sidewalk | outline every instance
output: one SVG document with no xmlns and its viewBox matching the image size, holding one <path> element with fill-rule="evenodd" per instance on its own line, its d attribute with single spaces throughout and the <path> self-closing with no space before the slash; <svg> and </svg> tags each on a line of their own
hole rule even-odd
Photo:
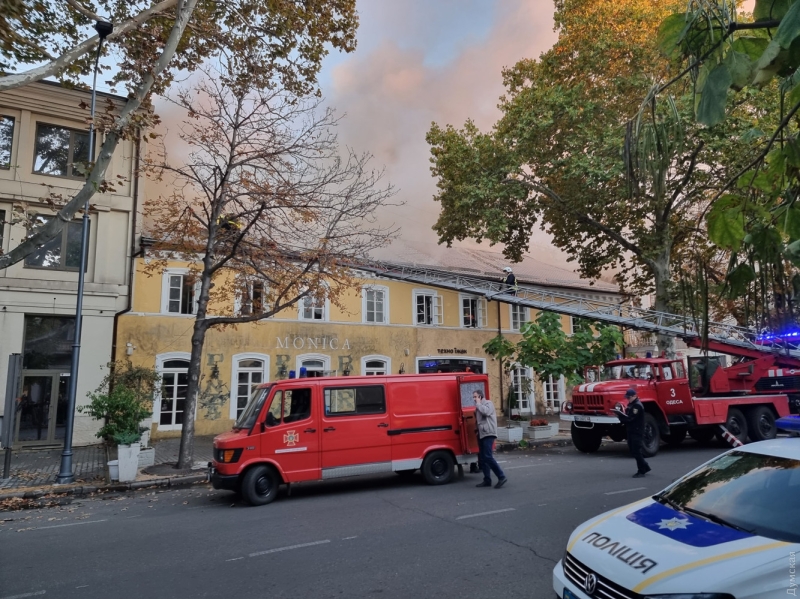
<svg viewBox="0 0 800 599">
<path fill-rule="evenodd" d="M 52 487 L 60 467 L 61 449 L 37 450 L 36 449 L 13 451 L 9 479 L 0 479 L 0 500 L 5 496 L 16 495 L 24 488 L 27 492 L 36 487 L 51 493 L 58 493 L 60 487 Z M 95 487 L 105 486 L 106 456 L 105 448 L 100 445 L 73 448 L 73 465 L 76 478 L 76 485 Z M 152 442 L 155 449 L 155 464 L 177 462 L 180 439 L 176 438 Z M 199 474 L 205 475 L 204 466 L 212 459 L 213 437 L 195 437 L 194 453 L 195 467 Z M 163 479 L 169 479 L 174 477 L 155 477 L 142 475 L 141 470 L 137 480 L 158 482 Z M 0 468 L 2 468 L 2 459 L 4 454 L 0 450 Z"/>
</svg>

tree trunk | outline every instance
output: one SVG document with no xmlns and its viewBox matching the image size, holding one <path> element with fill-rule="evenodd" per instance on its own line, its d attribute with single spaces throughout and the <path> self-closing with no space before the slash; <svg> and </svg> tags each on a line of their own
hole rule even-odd
<svg viewBox="0 0 800 599">
<path fill-rule="evenodd" d="M 661 312 L 670 312 L 669 292 L 670 276 L 670 252 L 671 248 L 667 248 L 661 253 L 653 263 L 653 271 L 655 283 L 655 310 Z M 676 358 L 675 337 L 669 335 L 657 334 L 657 346 L 659 354 L 665 353 L 666 357 L 671 358 Z"/>
<path fill-rule="evenodd" d="M 201 276 L 201 288 L 191 341 L 191 354 L 188 372 L 188 381 L 187 394 L 184 407 L 178 463 L 177 469 L 190 469 L 193 465 L 193 444 L 194 440 L 195 420 L 202 370 L 202 358 L 205 336 L 207 331 L 206 316 L 209 297 L 211 275 L 204 271 Z"/>
</svg>

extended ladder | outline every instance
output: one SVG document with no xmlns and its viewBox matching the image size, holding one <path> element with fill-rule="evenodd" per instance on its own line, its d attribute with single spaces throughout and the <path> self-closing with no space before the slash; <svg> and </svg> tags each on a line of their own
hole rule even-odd
<svg viewBox="0 0 800 599">
<path fill-rule="evenodd" d="M 702 338 L 703 323 L 684 316 L 644 309 L 629 305 L 612 303 L 589 299 L 568 293 L 550 291 L 521 285 L 516 294 L 503 282 L 433 269 L 373 262 L 356 266 L 358 270 L 369 272 L 384 278 L 409 282 L 462 292 L 491 300 L 613 324 L 632 329 L 678 337 L 686 340 Z M 767 341 L 749 329 L 733 325 L 708 321 L 708 339 L 734 347 L 768 353 L 779 353 L 800 358 L 800 347 L 783 339 L 772 339 Z"/>
</svg>

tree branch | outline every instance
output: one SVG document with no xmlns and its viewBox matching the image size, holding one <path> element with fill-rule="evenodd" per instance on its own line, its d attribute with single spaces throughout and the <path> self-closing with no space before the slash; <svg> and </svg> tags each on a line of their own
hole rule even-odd
<svg viewBox="0 0 800 599">
<path fill-rule="evenodd" d="M 196 5 L 197 0 L 185 0 L 177 15 L 170 35 L 159 58 L 154 65 L 153 71 L 148 74 L 127 102 L 101 147 L 99 156 L 95 162 L 86 182 L 74 197 L 57 213 L 56 217 L 36 229 L 34 233 L 14 249 L 0 257 L 0 271 L 22 260 L 30 253 L 60 233 L 65 223 L 70 221 L 74 215 L 95 193 L 100 183 L 104 178 L 123 131 L 129 124 L 134 113 L 139 109 L 159 75 L 167 68 L 173 57 L 183 33 Z M 166 3 L 174 0 L 165 0 Z"/>
<path fill-rule="evenodd" d="M 704 145 L 704 141 L 702 139 L 690 156 L 690 163 L 686 173 L 679 183 L 674 191 L 670 200 L 667 204 L 662 214 L 662 222 L 666 222 L 666 221 L 673 206 L 677 200 L 679 195 L 691 179 L 697 164 L 697 159 L 700 152 Z"/>
<path fill-rule="evenodd" d="M 68 5 L 69 5 L 82 15 L 94 21 L 108 21 L 108 19 L 102 17 L 90 10 L 82 4 L 76 0 L 65 0 Z"/>
<path fill-rule="evenodd" d="M 94 36 L 79 44 L 47 64 L 19 73 L 10 74 L 0 77 L 0 92 L 24 86 L 58 74 L 93 48 L 99 41 L 99 35 Z M 115 25 L 113 32 L 107 36 L 106 41 L 111 41 L 124 35 L 152 18 L 177 5 L 180 0 L 163 0 L 162 2 L 147 9 L 123 23 Z"/>
</svg>

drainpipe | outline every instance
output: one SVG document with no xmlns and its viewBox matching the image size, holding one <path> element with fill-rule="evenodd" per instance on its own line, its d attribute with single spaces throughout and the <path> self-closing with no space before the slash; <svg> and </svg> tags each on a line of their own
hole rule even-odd
<svg viewBox="0 0 800 599">
<path fill-rule="evenodd" d="M 142 254 L 142 250 L 136 250 L 136 235 L 137 229 L 136 224 L 138 216 L 139 185 L 140 167 L 140 155 L 141 129 L 136 137 L 134 163 L 135 173 L 133 184 L 133 201 L 131 231 L 130 263 L 129 268 L 127 305 L 123 310 L 115 314 L 113 324 L 111 363 L 116 362 L 117 356 L 117 343 L 118 325 L 119 317 L 131 311 L 136 257 Z"/>
<path fill-rule="evenodd" d="M 501 413 L 504 409 L 503 404 L 504 403 L 503 388 L 504 390 L 503 375 L 503 362 L 502 358 L 498 360 L 499 368 L 500 397 L 500 403 Z M 497 327 L 498 336 L 502 336 L 501 323 L 501 302 L 498 301 L 497 303 L 498 329 Z M 510 417 L 510 409 L 509 411 L 506 417 Z"/>
</svg>

